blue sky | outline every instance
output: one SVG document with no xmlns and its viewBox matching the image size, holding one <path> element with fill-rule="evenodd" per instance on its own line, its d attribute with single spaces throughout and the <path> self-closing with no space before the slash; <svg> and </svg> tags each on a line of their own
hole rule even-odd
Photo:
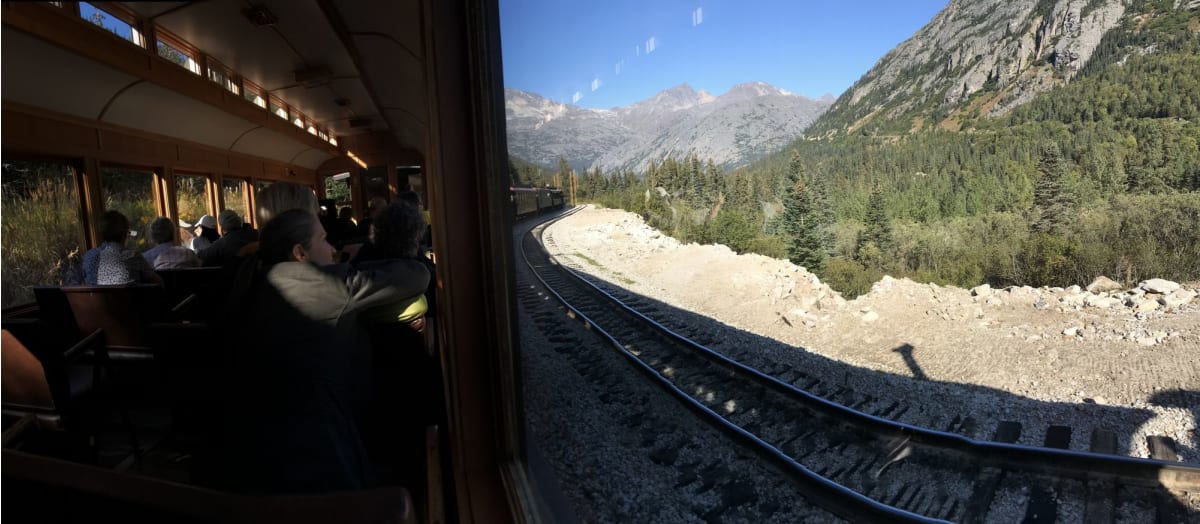
<svg viewBox="0 0 1200 524">
<path fill-rule="evenodd" d="M 739 82 L 762 81 L 813 98 L 844 91 L 888 51 L 923 27 L 946 4 L 946 0 L 740 1 L 613 0 L 605 1 L 553 0 L 500 0 L 505 85 L 585 107 L 608 108 L 640 101 L 683 82 L 718 96 Z"/>
</svg>

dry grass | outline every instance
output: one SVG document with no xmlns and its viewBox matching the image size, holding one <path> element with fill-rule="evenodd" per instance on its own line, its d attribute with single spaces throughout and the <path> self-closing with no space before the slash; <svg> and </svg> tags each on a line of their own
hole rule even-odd
<svg viewBox="0 0 1200 524">
<path fill-rule="evenodd" d="M 61 285 L 71 270 L 78 267 L 82 259 L 81 239 L 82 235 L 78 215 L 78 202 L 74 189 L 67 179 L 42 178 L 26 191 L 5 191 L 2 199 L 3 205 L 2 235 L 3 245 L 0 254 L 2 289 L 2 306 L 7 307 L 33 301 L 32 285 Z"/>
</svg>

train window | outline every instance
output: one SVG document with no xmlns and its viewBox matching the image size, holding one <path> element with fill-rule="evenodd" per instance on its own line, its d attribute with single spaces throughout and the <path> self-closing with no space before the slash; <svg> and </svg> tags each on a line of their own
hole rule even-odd
<svg viewBox="0 0 1200 524">
<path fill-rule="evenodd" d="M 160 36 L 157 42 L 157 54 L 161 57 L 179 65 L 196 74 L 201 74 L 199 63 L 196 61 L 197 53 L 191 51 L 185 50 L 188 47 L 179 40 L 164 34 Z"/>
<path fill-rule="evenodd" d="M 247 221 L 251 220 L 246 195 L 246 189 L 247 183 L 244 179 L 226 178 L 222 182 L 222 190 L 225 209 L 231 209 L 239 213 Z"/>
<path fill-rule="evenodd" d="M 350 173 L 343 173 L 339 174 L 324 176 L 323 180 L 325 192 L 325 198 L 335 200 L 339 207 L 351 204 L 352 200 L 351 192 L 349 182 Z"/>
<path fill-rule="evenodd" d="M 311 121 L 308 124 L 307 128 L 307 132 L 313 135 L 319 136 L 318 131 Z"/>
<path fill-rule="evenodd" d="M 73 168 L 65 164 L 39 161 L 3 160 L 2 204 L 3 208 L 2 235 L 3 244 L 0 250 L 2 308 L 33 302 L 32 285 L 60 285 L 70 281 L 69 274 L 79 266 L 84 249 L 78 210 L 79 201 Z"/>
<path fill-rule="evenodd" d="M 216 62 L 210 56 L 208 72 L 210 80 L 220 85 L 229 91 L 235 94 L 240 94 L 240 88 L 235 79 L 235 76 L 231 70 Z"/>
<path fill-rule="evenodd" d="M 104 210 L 115 210 L 124 214 L 130 223 L 131 237 L 128 247 L 138 251 L 143 251 L 152 247 L 147 234 L 148 226 L 158 215 L 154 194 L 154 172 L 125 168 L 103 167 L 100 174 Z"/>
<path fill-rule="evenodd" d="M 338 144 L 337 138 L 336 137 L 331 135 L 329 138 L 329 143 L 334 146 L 336 147 Z"/>
<path fill-rule="evenodd" d="M 330 138 L 326 131 L 319 129 L 318 128 L 317 133 L 318 137 L 327 142 L 331 139 Z"/>
<path fill-rule="evenodd" d="M 263 90 L 255 84 L 247 80 L 243 80 L 243 97 L 249 101 L 260 107 L 267 108 L 267 103 L 265 99 Z"/>
<path fill-rule="evenodd" d="M 260 192 L 268 187 L 273 184 L 273 181 L 259 180 L 256 185 L 256 191 Z"/>
<path fill-rule="evenodd" d="M 80 17 L 122 38 L 142 47 L 146 46 L 144 38 L 134 25 L 132 19 L 128 20 L 96 7 L 88 2 L 79 2 Z"/>
<path fill-rule="evenodd" d="M 279 99 L 271 96 L 269 111 L 282 119 L 288 120 L 288 110 L 285 104 Z"/>
<path fill-rule="evenodd" d="M 175 179 L 176 191 L 176 206 L 178 218 L 191 222 L 195 222 L 203 215 L 212 213 L 208 205 L 207 178 L 203 176 L 189 175 L 176 175 Z"/>
<path fill-rule="evenodd" d="M 302 129 L 305 127 L 304 122 L 304 115 L 300 111 L 293 108 L 291 111 L 291 120 L 294 125 Z"/>
</svg>

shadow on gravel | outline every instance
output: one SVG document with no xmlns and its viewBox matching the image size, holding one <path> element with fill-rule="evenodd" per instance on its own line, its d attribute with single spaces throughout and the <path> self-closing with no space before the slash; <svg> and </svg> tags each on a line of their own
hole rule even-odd
<svg viewBox="0 0 1200 524">
<path fill-rule="evenodd" d="M 675 331 L 733 359 L 801 387 L 815 379 L 821 380 L 824 391 L 844 389 L 859 395 L 887 401 L 900 401 L 908 410 L 896 410 L 883 417 L 937 430 L 954 432 L 980 440 L 992 440 L 1000 421 L 1015 421 L 1022 425 L 1016 443 L 1043 447 L 1049 426 L 1070 427 L 1068 448 L 1082 451 L 1089 450 L 1093 432 L 1098 430 L 1114 432 L 1117 438 L 1116 454 L 1131 455 L 1130 449 L 1146 450 L 1146 443 L 1133 440 L 1146 438 L 1137 431 L 1156 414 L 1151 410 L 1091 403 L 1051 402 L 1014 394 L 1000 389 L 970 384 L 930 380 L 917 362 L 915 345 L 907 344 L 890 350 L 899 353 L 914 375 L 906 376 L 852 365 L 817 354 L 805 348 L 793 346 L 727 325 L 717 320 L 627 290 L 619 284 L 585 273 L 593 281 L 600 282 L 617 296 Z M 1167 391 L 1150 399 L 1156 405 L 1188 409 L 1193 417 L 1200 417 L 1200 391 Z M 1191 443 L 1177 443 L 1180 460 L 1194 464 L 1200 463 L 1198 436 L 1194 435 Z M 1062 430 L 1055 430 L 1054 442 L 1062 445 Z M 967 417 L 977 421 L 974 425 L 958 424 Z"/>
<path fill-rule="evenodd" d="M 1200 455 L 1200 391 L 1178 390 L 1169 390 L 1157 393 L 1149 399 L 1150 403 L 1157 406 L 1179 408 L 1188 410 L 1196 424 L 1192 432 L 1190 443 L 1178 442 L 1180 457 L 1191 457 L 1193 461 L 1197 461 L 1196 457 Z"/>
<path fill-rule="evenodd" d="M 929 379 L 914 357 L 915 347 L 910 344 L 904 344 L 899 347 L 893 349 L 892 351 L 900 354 L 906 364 L 912 372 L 914 379 L 925 381 Z"/>
</svg>

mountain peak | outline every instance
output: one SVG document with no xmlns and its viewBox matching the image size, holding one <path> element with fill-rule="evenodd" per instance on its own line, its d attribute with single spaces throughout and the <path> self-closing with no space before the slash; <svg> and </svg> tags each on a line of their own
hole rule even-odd
<svg viewBox="0 0 1200 524">
<path fill-rule="evenodd" d="M 758 81 L 737 84 L 731 87 L 721 98 L 726 99 L 738 100 L 772 95 L 789 96 L 793 95 L 793 93 L 764 82 Z"/>
<path fill-rule="evenodd" d="M 606 171 L 617 169 L 641 170 L 652 159 L 693 154 L 724 167 L 740 166 L 784 146 L 798 136 L 829 104 L 794 95 L 763 82 L 739 84 L 719 97 L 684 83 L 659 92 L 651 98 L 609 110 L 587 110 L 571 105 L 552 102 L 537 95 L 510 89 L 505 91 L 509 150 L 516 156 L 544 166 L 554 166 L 561 155 L 577 169 L 602 168 Z"/>
</svg>

